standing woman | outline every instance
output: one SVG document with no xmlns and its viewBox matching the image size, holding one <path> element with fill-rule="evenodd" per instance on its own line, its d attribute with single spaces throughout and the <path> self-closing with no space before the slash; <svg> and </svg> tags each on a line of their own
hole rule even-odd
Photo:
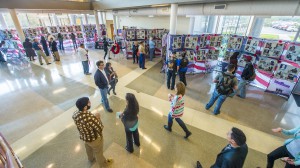
<svg viewBox="0 0 300 168">
<path fill-rule="evenodd" d="M 23 41 L 23 46 L 25 50 L 27 58 L 28 56 L 30 60 L 31 61 L 35 60 L 34 57 L 35 55 L 36 57 L 36 54 L 34 50 L 33 49 L 32 43 L 31 43 L 29 38 L 26 38 L 24 43 Z"/>
<path fill-rule="evenodd" d="M 109 62 L 107 62 L 106 65 L 105 69 L 104 69 L 108 77 L 110 86 L 111 86 L 108 90 L 108 95 L 110 95 L 110 91 L 113 90 L 113 94 L 116 95 L 115 88 L 117 81 L 118 83 L 118 78 L 116 73 L 111 66 L 111 63 Z"/>
<path fill-rule="evenodd" d="M 192 133 L 187 129 L 187 128 L 185 124 L 180 118 L 183 115 L 184 111 L 184 100 L 185 90 L 185 86 L 183 82 L 179 82 L 176 84 L 175 91 L 177 92 L 176 95 L 170 94 L 169 95 L 169 101 L 171 101 L 171 108 L 168 117 L 168 125 L 164 125 L 164 127 L 167 131 L 171 132 L 172 131 L 173 119 L 174 119 L 174 117 L 177 122 L 185 132 L 186 134 L 187 135 L 183 137 L 187 139 Z"/>
<path fill-rule="evenodd" d="M 64 51 L 63 40 L 63 36 L 60 34 L 62 33 L 58 33 L 59 47 L 60 50 Z"/>
<path fill-rule="evenodd" d="M 231 56 L 229 60 L 229 64 L 233 64 L 235 68 L 235 69 L 232 73 L 232 74 L 236 74 L 235 73 L 237 69 L 238 58 L 239 52 L 234 52 L 232 56 Z"/>
<path fill-rule="evenodd" d="M 49 57 L 49 51 L 48 47 L 47 42 L 44 36 L 41 36 L 41 38 L 40 42 L 42 45 L 44 51 L 47 57 L 48 55 Z"/>
<path fill-rule="evenodd" d="M 136 99 L 134 94 L 130 93 L 127 93 L 125 99 L 126 97 L 126 101 L 127 105 L 124 111 L 120 116 L 121 119 L 124 125 L 126 134 L 126 143 L 127 141 L 126 148 L 125 148 L 128 152 L 132 153 L 134 151 L 133 148 L 133 141 L 138 148 L 140 145 L 138 127 L 139 123 L 138 121 L 139 105 Z"/>
<path fill-rule="evenodd" d="M 140 55 L 139 56 L 139 67 L 143 69 L 148 69 L 146 68 L 145 67 L 145 56 L 146 52 L 145 51 L 145 47 L 143 42 L 140 42 L 139 48 L 138 51 Z"/>
</svg>

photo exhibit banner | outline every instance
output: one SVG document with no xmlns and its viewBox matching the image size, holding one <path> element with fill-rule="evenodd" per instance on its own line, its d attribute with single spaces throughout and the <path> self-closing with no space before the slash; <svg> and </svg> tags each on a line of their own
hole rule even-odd
<svg viewBox="0 0 300 168">
<path fill-rule="evenodd" d="M 294 63 L 294 66 L 300 65 L 300 43 L 295 43 L 291 42 L 293 43 L 288 43 L 287 47 L 286 47 L 287 49 L 283 52 L 283 56 L 281 58 L 286 61 L 292 64 Z"/>
<path fill-rule="evenodd" d="M 82 31 L 81 26 L 77 25 L 74 26 L 76 32 Z"/>
<path fill-rule="evenodd" d="M 66 27 L 65 26 L 61 26 L 59 27 L 60 33 L 66 33 L 67 31 Z"/>
<path fill-rule="evenodd" d="M 133 29 L 127 29 L 126 32 L 126 39 L 127 41 L 131 41 L 136 40 L 136 31 Z"/>
<path fill-rule="evenodd" d="M 256 56 L 255 56 L 248 54 L 243 54 L 239 57 L 238 62 L 238 66 L 245 67 L 246 63 L 245 59 L 250 59 L 252 64 L 255 65 L 256 61 Z"/>
<path fill-rule="evenodd" d="M 266 73 L 272 75 L 274 71 L 276 66 L 277 66 L 278 62 L 276 59 L 269 58 L 265 57 L 259 57 L 257 63 L 257 67 L 256 67 L 257 69 Z"/>
<path fill-rule="evenodd" d="M 227 47 L 227 49 L 231 49 L 235 51 L 237 50 L 237 51 L 241 50 L 242 44 L 243 46 L 243 41 L 244 37 L 242 36 L 230 36 L 228 40 Z"/>
<path fill-rule="evenodd" d="M 279 58 L 282 54 L 284 46 L 284 43 L 276 41 L 272 41 L 266 40 L 268 41 L 264 41 L 263 46 L 261 48 L 261 56 L 266 57 L 270 57 L 274 58 L 279 59 Z"/>
<path fill-rule="evenodd" d="M 222 43 L 223 37 L 222 35 L 209 35 L 209 46 L 213 48 L 220 48 Z"/>
<path fill-rule="evenodd" d="M 300 68 L 295 67 L 291 65 L 290 64 L 285 62 L 281 62 L 278 66 L 278 67 L 274 75 L 274 78 L 285 80 L 292 82 L 297 82 L 297 80 L 299 76 Z"/>
<path fill-rule="evenodd" d="M 270 83 L 266 91 L 271 93 L 279 95 L 287 98 L 289 97 L 291 93 L 293 88 L 294 88 L 295 84 L 294 82 L 289 81 L 281 79 L 274 78 L 272 79 L 271 79 Z"/>
<path fill-rule="evenodd" d="M 174 51 L 178 50 L 182 50 L 184 48 L 182 47 L 183 41 L 183 36 L 173 35 L 170 36 L 171 39 L 170 44 L 171 44 L 170 46 L 170 50 Z"/>
<path fill-rule="evenodd" d="M 150 37 L 156 37 L 156 30 L 154 29 L 148 29 L 146 30 L 147 34 L 147 39 L 150 39 Z"/>
<path fill-rule="evenodd" d="M 258 52 L 256 51 L 260 49 L 259 42 L 260 44 L 260 39 L 249 37 L 248 38 L 245 45 L 244 52 L 251 53 L 251 54 L 255 54 Z"/>
<path fill-rule="evenodd" d="M 204 34 L 200 36 L 200 45 L 199 43 L 200 47 L 201 48 L 206 48 L 208 44 L 208 35 Z"/>
<path fill-rule="evenodd" d="M 74 31 L 73 26 L 67 26 L 67 31 L 70 33 Z"/>
<path fill-rule="evenodd" d="M 146 37 L 146 30 L 142 29 L 138 29 L 137 31 L 136 29 L 136 39 L 139 40 L 144 40 Z"/>
<path fill-rule="evenodd" d="M 50 27 L 49 28 L 51 33 L 53 34 L 58 33 L 57 27 L 56 26 L 52 26 Z"/>
<path fill-rule="evenodd" d="M 184 47 L 185 49 L 189 49 L 196 50 L 196 49 L 198 45 L 198 38 L 199 40 L 198 36 L 186 35 L 184 38 Z"/>
</svg>

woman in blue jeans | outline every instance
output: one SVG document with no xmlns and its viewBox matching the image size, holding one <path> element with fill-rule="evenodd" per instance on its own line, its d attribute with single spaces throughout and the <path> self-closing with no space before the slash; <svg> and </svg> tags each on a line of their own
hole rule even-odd
<svg viewBox="0 0 300 168">
<path fill-rule="evenodd" d="M 138 148 L 140 145 L 138 127 L 139 123 L 138 121 L 139 105 L 136 99 L 134 94 L 130 93 L 127 93 L 125 99 L 126 97 L 126 101 L 127 105 L 123 113 L 119 116 L 124 124 L 126 136 L 126 146 L 125 148 L 128 152 L 133 153 L 134 149 L 133 148 L 133 141 Z"/>
</svg>

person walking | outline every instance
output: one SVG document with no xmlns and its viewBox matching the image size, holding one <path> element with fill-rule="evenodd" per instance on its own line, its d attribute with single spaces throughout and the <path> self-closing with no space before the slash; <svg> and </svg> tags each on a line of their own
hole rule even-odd
<svg viewBox="0 0 300 168">
<path fill-rule="evenodd" d="M 57 45 L 56 41 L 52 38 L 50 38 L 50 40 L 49 45 L 53 54 L 55 62 L 56 61 L 60 61 L 60 56 L 58 52 Z"/>
<path fill-rule="evenodd" d="M 224 147 L 220 153 L 218 154 L 215 163 L 209 168 L 242 168 L 246 159 L 248 152 L 248 147 L 246 143 L 246 137 L 242 130 L 234 127 L 227 133 L 227 139 L 229 143 L 228 145 Z"/>
<path fill-rule="evenodd" d="M 77 52 L 80 59 L 82 61 L 83 71 L 85 75 L 91 75 L 91 73 L 89 71 L 89 64 L 88 51 L 89 50 L 85 49 L 83 42 L 78 49 L 78 52 Z"/>
<path fill-rule="evenodd" d="M 169 57 L 169 58 L 166 63 L 168 68 L 167 77 L 167 88 L 173 90 L 174 90 L 175 83 L 177 72 L 177 65 L 176 67 L 177 60 L 175 56 L 176 52 L 172 52 L 172 53 Z M 171 80 L 171 85 L 170 83 Z"/>
<path fill-rule="evenodd" d="M 119 116 L 121 119 L 124 125 L 126 136 L 126 146 L 125 148 L 128 152 L 133 153 L 134 149 L 133 148 L 133 142 L 138 147 L 140 147 L 139 133 L 138 128 L 139 122 L 138 117 L 139 109 L 139 105 L 137 100 L 134 94 L 130 93 L 127 93 L 125 97 L 127 105 L 123 113 Z"/>
<path fill-rule="evenodd" d="M 232 96 L 230 95 L 234 94 L 234 90 L 237 90 L 237 82 L 238 84 L 236 77 L 231 73 L 235 70 L 234 65 L 230 64 L 229 64 L 227 68 L 227 72 L 218 74 L 215 78 L 213 82 L 216 83 L 216 87 L 211 97 L 209 102 L 206 105 L 205 109 L 208 110 L 217 100 L 217 103 L 212 114 L 216 115 L 220 114 L 220 109 L 222 105 L 228 96 Z"/>
<path fill-rule="evenodd" d="M 248 82 L 254 80 L 255 76 L 255 70 L 253 65 L 251 61 L 252 57 L 247 57 L 249 58 L 245 58 L 245 60 L 246 64 L 241 76 L 241 80 L 239 81 L 238 88 L 236 92 L 237 96 L 244 99 L 246 98 L 246 86 Z M 237 93 L 241 92 L 240 93 L 240 94 Z"/>
<path fill-rule="evenodd" d="M 149 47 L 150 61 L 152 61 L 155 56 L 155 42 L 153 41 L 153 37 L 150 37 L 149 43 Z"/>
<path fill-rule="evenodd" d="M 108 77 L 110 86 L 111 86 L 108 90 L 108 95 L 110 95 L 110 91 L 113 90 L 113 94 L 116 95 L 115 88 L 116 84 L 118 81 L 118 77 L 116 73 L 113 69 L 110 62 L 107 62 L 105 67 L 105 71 Z"/>
<path fill-rule="evenodd" d="M 234 75 L 237 69 L 238 57 L 240 53 L 238 52 L 234 52 L 232 56 L 231 56 L 229 60 L 229 64 L 233 64 L 235 68 L 235 70 L 233 72 Z"/>
<path fill-rule="evenodd" d="M 50 56 L 49 52 L 49 48 L 48 47 L 47 42 L 44 36 L 41 36 L 41 38 L 40 42 L 42 45 L 44 51 L 46 55 L 46 56 Z"/>
<path fill-rule="evenodd" d="M 138 54 L 138 50 L 139 46 L 137 41 L 135 41 L 132 48 L 133 62 L 134 65 L 135 61 L 138 63 L 139 63 L 138 59 L 138 55 L 136 54 Z"/>
<path fill-rule="evenodd" d="M 139 67 L 143 69 L 148 69 L 146 68 L 145 67 L 145 50 L 144 43 L 142 42 L 140 42 L 139 46 L 139 50 L 138 51 L 140 55 L 139 56 Z"/>
<path fill-rule="evenodd" d="M 80 136 L 79 136 L 81 140 L 85 142 L 86 153 L 89 161 L 93 163 L 94 159 L 99 167 L 103 167 L 107 166 L 113 162 L 113 159 L 106 159 L 103 154 L 103 129 L 104 127 L 101 121 L 100 117 L 100 113 L 95 114 L 95 115 L 89 111 L 91 106 L 91 103 L 88 97 L 81 97 L 83 98 L 79 98 L 76 102 L 76 106 L 78 109 L 73 115 L 72 117 L 76 126 Z"/>
<path fill-rule="evenodd" d="M 34 57 L 35 55 L 36 57 L 36 54 L 34 50 L 33 49 L 33 44 L 31 43 L 29 38 L 27 38 L 26 38 L 24 43 L 23 41 L 23 46 L 25 50 L 26 54 L 26 55 L 30 60 L 31 61 L 35 60 Z"/>
<path fill-rule="evenodd" d="M 171 107 L 170 111 L 168 115 L 168 125 L 164 125 L 164 127 L 167 131 L 171 132 L 172 131 L 173 119 L 174 119 L 174 117 L 177 122 L 185 132 L 187 134 L 183 137 L 187 139 L 192 133 L 188 130 L 184 122 L 180 119 L 183 115 L 184 111 L 184 103 L 185 87 L 184 83 L 180 82 L 179 81 L 176 85 L 175 90 L 177 92 L 176 95 L 170 94 L 169 95 L 169 100 L 171 103 Z"/>
<path fill-rule="evenodd" d="M 58 33 L 59 49 L 59 50 L 64 51 L 64 47 L 63 42 L 64 39 L 62 35 L 60 34 L 62 33 Z"/>
<path fill-rule="evenodd" d="M 34 39 L 33 47 L 35 51 L 38 56 L 39 61 L 40 65 L 43 65 L 42 58 L 42 56 L 47 65 L 52 64 L 50 63 L 49 62 L 46 56 L 43 51 L 43 50 L 41 46 L 38 42 L 38 39 Z"/>
<path fill-rule="evenodd" d="M 105 37 L 103 39 L 103 46 L 105 54 L 104 57 L 104 61 L 106 57 L 108 52 L 108 46 L 110 46 L 110 45 Z M 111 59 L 110 56 L 109 59 Z"/>
<path fill-rule="evenodd" d="M 75 51 L 78 47 L 77 46 L 76 37 L 74 33 L 72 32 L 70 36 L 73 44 L 73 45 Z"/>
<path fill-rule="evenodd" d="M 186 73 L 188 69 L 188 67 L 189 61 L 187 57 L 186 59 L 186 52 L 184 52 L 183 54 L 182 52 L 182 57 L 181 59 L 177 59 L 177 70 L 179 74 L 180 81 L 184 83 L 185 85 L 186 86 L 187 86 L 186 79 Z"/>
<path fill-rule="evenodd" d="M 271 130 L 276 133 L 281 133 L 284 135 L 289 136 L 293 136 L 292 138 L 288 139 L 284 142 L 284 145 L 276 149 L 267 155 L 267 168 L 273 168 L 274 164 L 274 161 L 280 158 L 284 158 L 282 159 L 285 163 L 286 162 L 285 168 L 300 168 L 300 126 L 297 127 L 289 130 L 284 129 L 279 127 Z"/>
<path fill-rule="evenodd" d="M 100 90 L 100 92 L 104 106 L 107 111 L 112 113 L 114 111 L 110 108 L 109 103 L 109 102 L 107 98 L 108 91 L 108 87 L 109 83 L 108 76 L 104 69 L 104 62 L 102 61 L 98 61 L 97 60 L 96 65 L 98 68 L 94 76 L 95 83 L 98 87 Z"/>
</svg>

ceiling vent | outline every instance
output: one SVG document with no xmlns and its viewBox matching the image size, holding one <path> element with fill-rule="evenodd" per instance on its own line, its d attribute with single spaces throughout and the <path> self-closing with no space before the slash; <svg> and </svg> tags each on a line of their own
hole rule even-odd
<svg viewBox="0 0 300 168">
<path fill-rule="evenodd" d="M 219 5 L 215 5 L 214 8 L 215 9 L 225 9 L 226 8 L 226 4 L 217 4 Z"/>
<path fill-rule="evenodd" d="M 137 13 L 138 10 L 137 9 L 133 9 L 132 11 L 133 13 Z"/>
<path fill-rule="evenodd" d="M 117 10 L 113 10 L 112 13 L 114 14 L 118 14 L 118 11 Z"/>
</svg>

